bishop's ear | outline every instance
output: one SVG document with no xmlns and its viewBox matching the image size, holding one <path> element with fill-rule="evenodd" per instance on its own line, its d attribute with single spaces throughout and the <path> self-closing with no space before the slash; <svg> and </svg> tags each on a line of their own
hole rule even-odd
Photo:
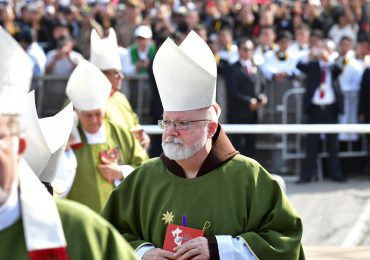
<svg viewBox="0 0 370 260">
<path fill-rule="evenodd" d="M 216 132 L 218 125 L 218 123 L 217 122 L 211 121 L 208 126 L 209 127 L 208 138 L 212 138 Z"/>
</svg>

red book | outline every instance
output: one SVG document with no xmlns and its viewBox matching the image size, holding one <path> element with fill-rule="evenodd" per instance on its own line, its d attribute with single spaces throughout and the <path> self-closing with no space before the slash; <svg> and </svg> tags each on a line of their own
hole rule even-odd
<svg viewBox="0 0 370 260">
<path fill-rule="evenodd" d="M 174 252 L 174 248 L 194 238 L 204 236 L 204 231 L 202 230 L 173 224 L 169 224 L 166 231 L 163 249 L 169 251 Z"/>
</svg>

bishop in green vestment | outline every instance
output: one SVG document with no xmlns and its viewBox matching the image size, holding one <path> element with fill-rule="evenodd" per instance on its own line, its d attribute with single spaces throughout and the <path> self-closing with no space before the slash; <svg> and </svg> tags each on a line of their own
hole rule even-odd
<svg viewBox="0 0 370 260">
<path fill-rule="evenodd" d="M 88 206 L 97 212 L 100 212 L 116 184 L 125 177 L 135 168 L 148 158 L 146 153 L 130 130 L 106 118 L 106 107 L 111 89 L 111 84 L 101 71 L 87 60 L 78 65 L 72 74 L 68 82 L 66 90 L 67 95 L 74 105 L 80 123 L 77 128 L 81 141 L 78 145 L 74 145 L 73 151 L 77 159 L 77 167 L 74 180 L 67 198 L 80 202 Z"/>
<path fill-rule="evenodd" d="M 116 163 L 120 165 L 128 165 L 136 167 L 148 159 L 147 154 L 128 129 L 124 129 L 119 125 L 104 119 L 103 127 L 105 128 L 106 136 L 106 140 L 99 143 L 89 144 L 81 124 L 78 129 L 82 140 L 82 145 L 73 149 L 73 151 L 77 159 L 77 166 L 75 178 L 70 191 L 67 196 L 68 199 L 72 199 L 90 207 L 90 208 L 99 213 L 105 204 L 110 194 L 115 187 L 114 182 L 110 181 L 103 175 L 99 167 L 102 163 L 102 152 L 107 153 L 111 151 L 117 152 L 117 158 L 119 158 Z M 118 179 L 123 179 L 119 175 Z"/>
<path fill-rule="evenodd" d="M 278 183 L 265 169 L 254 160 L 240 154 L 235 149 L 218 123 L 220 108 L 215 101 L 217 69 L 213 55 L 205 42 L 194 32 L 190 32 L 179 47 L 171 40 L 167 39 L 158 51 L 153 63 L 153 71 L 164 109 L 163 118 L 158 123 L 163 130 L 162 139 L 163 153 L 160 158 L 151 159 L 138 168 L 113 191 L 102 214 L 131 244 L 139 257 L 148 257 L 192 259 L 290 259 L 305 259 L 301 243 L 303 229 L 301 220 Z"/>
<path fill-rule="evenodd" d="M 273 178 L 265 169 L 254 160 L 238 154 L 220 127 L 213 139 L 213 146 L 207 158 L 202 165 L 196 177 L 192 179 L 186 178 L 184 171 L 179 164 L 162 154 L 160 158 L 151 159 L 132 173 L 111 195 L 102 215 L 117 228 L 134 249 L 138 249 L 148 243 L 162 249 L 166 230 L 168 224 L 182 225 L 182 216 L 187 216 L 187 225 L 192 228 L 201 229 L 205 228 L 205 235 L 211 242 L 216 236 L 227 235 L 240 238 L 250 249 L 258 259 L 305 259 L 301 245 L 302 227 L 301 220 L 277 182 Z"/>
<path fill-rule="evenodd" d="M 133 110 L 129 101 L 124 94 L 120 92 L 123 78 L 121 61 L 115 32 L 113 28 L 110 28 L 107 38 L 101 38 L 95 29 L 92 30 L 91 35 L 91 54 L 90 59 L 91 63 L 101 70 L 110 82 L 112 87 L 106 110 L 106 115 L 109 120 L 130 130 L 136 128 L 136 129 L 141 128 L 139 124 L 138 116 Z M 140 142 L 144 149 L 148 149 L 150 144 L 150 137 L 141 130 L 136 136 Z"/>
</svg>

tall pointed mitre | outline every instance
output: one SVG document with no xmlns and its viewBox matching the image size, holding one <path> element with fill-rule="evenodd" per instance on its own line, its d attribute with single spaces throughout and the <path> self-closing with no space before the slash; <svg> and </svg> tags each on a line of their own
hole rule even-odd
<svg viewBox="0 0 370 260">
<path fill-rule="evenodd" d="M 117 39 L 116 34 L 113 28 L 110 28 L 108 37 L 101 39 L 95 29 L 92 30 L 91 35 L 91 47 L 90 62 L 101 70 L 107 70 L 114 69 L 121 70 L 122 68 L 121 64 L 119 51 L 117 43 Z"/>
<path fill-rule="evenodd" d="M 105 75 L 94 65 L 87 61 L 83 60 L 78 65 L 74 70 L 71 75 L 67 83 L 66 92 L 68 98 L 72 101 L 73 105 L 77 110 L 82 111 L 89 111 L 97 109 L 104 109 L 108 101 L 111 88 L 111 84 Z"/>
<path fill-rule="evenodd" d="M 54 116 L 45 118 L 39 119 L 36 112 L 34 90 L 27 95 L 25 110 L 23 113 L 22 120 L 24 120 L 26 125 L 25 134 L 28 144 L 24 156 L 25 161 L 27 162 L 33 171 L 39 178 L 42 181 L 51 183 L 52 182 L 57 171 L 57 168 L 63 166 L 58 164 L 61 157 L 62 157 L 73 125 L 73 109 L 72 104 L 67 105 L 64 109 Z"/>
<path fill-rule="evenodd" d="M 193 31 L 191 31 L 179 47 L 169 38 L 162 44 L 155 57 L 153 63 L 153 71 L 164 110 L 165 111 L 185 111 L 208 107 L 215 104 L 216 92 L 217 68 L 214 56 L 208 46 L 198 34 Z"/>
<path fill-rule="evenodd" d="M 21 103 L 19 100 L 20 96 L 27 94 L 30 88 L 30 84 L 32 79 L 33 67 L 33 63 L 21 46 L 0 26 L 0 98 L 0 113 L 7 113 L 16 114 L 20 112 L 20 107 Z"/>
</svg>

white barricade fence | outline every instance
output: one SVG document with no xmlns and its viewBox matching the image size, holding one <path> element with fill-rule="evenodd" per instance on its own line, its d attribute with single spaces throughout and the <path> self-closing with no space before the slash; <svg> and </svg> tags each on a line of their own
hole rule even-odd
<svg viewBox="0 0 370 260">
<path fill-rule="evenodd" d="M 222 127 L 226 133 L 231 134 L 246 134 L 250 133 L 261 134 L 303 134 L 318 133 L 316 134 L 325 133 L 370 133 L 370 124 L 286 124 L 288 125 L 276 124 L 222 124 Z M 161 134 L 163 130 L 156 125 L 142 125 L 147 134 Z"/>
<path fill-rule="evenodd" d="M 270 134 L 277 135 L 281 134 L 283 136 L 287 134 L 293 134 L 297 135 L 302 134 L 311 134 L 334 133 L 360 133 L 358 134 L 370 133 L 370 124 L 284 124 L 255 124 L 251 125 L 243 124 L 221 124 L 224 130 L 228 134 Z M 298 159 L 304 158 L 304 154 L 301 150 L 302 148 L 300 144 L 295 151 L 289 150 L 285 141 L 280 147 L 282 154 L 282 159 L 285 163 L 286 160 L 294 159 L 299 163 Z M 142 125 L 143 128 L 147 134 L 162 134 L 163 130 L 156 125 Z M 359 151 L 339 152 L 339 156 L 347 157 L 366 156 L 368 151 L 363 150 Z M 320 181 L 323 180 L 323 172 L 321 158 L 327 156 L 326 152 L 318 154 L 318 176 Z M 298 173 L 301 164 L 296 163 L 295 172 Z"/>
</svg>

